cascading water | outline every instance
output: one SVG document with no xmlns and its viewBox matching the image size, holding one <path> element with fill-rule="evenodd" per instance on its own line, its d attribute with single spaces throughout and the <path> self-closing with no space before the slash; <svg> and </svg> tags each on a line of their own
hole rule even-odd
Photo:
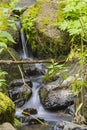
<svg viewBox="0 0 87 130">
<path fill-rule="evenodd" d="M 21 108 L 17 108 L 17 110 L 21 111 L 20 110 L 20 109 L 23 110 L 27 108 L 33 108 L 37 110 L 37 114 L 34 116 L 37 117 L 47 120 L 45 121 L 51 121 L 52 123 L 55 122 L 59 122 L 57 121 L 61 122 L 61 118 L 63 120 L 65 120 L 66 118 L 65 116 L 61 116 L 61 114 L 57 113 L 54 112 L 54 113 L 46 111 L 42 105 L 40 101 L 39 94 L 38 95 L 39 90 L 42 86 L 42 75 L 35 75 L 37 76 L 33 76 L 32 79 L 33 85 L 32 89 L 32 93 L 31 97 Z M 26 39 L 25 34 L 25 33 L 20 31 L 21 39 L 21 43 L 19 47 L 21 57 L 23 58 L 21 59 L 33 59 L 31 47 L 27 46 L 29 45 Z M 43 64 L 35 64 L 36 69 L 41 72 L 43 69 Z M 20 130 L 28 130 L 28 128 L 32 130 L 32 128 L 29 127 L 31 126 L 26 126 L 19 129 Z M 19 30 L 21 30 L 21 25 L 19 20 L 17 23 L 16 21 L 16 24 Z M 54 128 L 50 126 L 48 129 L 47 127 L 45 128 L 44 126 L 43 130 L 54 130 Z M 16 115 L 22 116 L 21 115 L 20 111 L 19 113 L 17 111 Z M 71 117 L 68 117 L 67 115 L 67 121 L 68 119 L 71 120 Z M 42 128 L 38 128 L 38 130 L 42 130 Z M 33 127 L 33 130 L 36 130 L 36 126 L 34 129 Z"/>
<path fill-rule="evenodd" d="M 33 58 L 32 53 L 31 45 L 27 39 L 26 38 L 25 32 L 21 31 L 21 26 L 22 28 L 21 23 L 22 22 L 18 21 L 17 20 L 16 25 L 18 29 L 20 34 L 20 38 L 19 49 L 18 51 L 21 56 L 22 59 L 26 59 Z"/>
</svg>

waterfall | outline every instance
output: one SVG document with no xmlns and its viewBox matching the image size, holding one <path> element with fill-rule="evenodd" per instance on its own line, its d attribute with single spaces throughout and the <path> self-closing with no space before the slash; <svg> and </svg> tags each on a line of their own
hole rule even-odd
<svg viewBox="0 0 87 130">
<path fill-rule="evenodd" d="M 33 58 L 31 45 L 27 39 L 26 38 L 25 32 L 23 31 L 21 31 L 21 26 L 22 28 L 21 23 L 22 22 L 18 21 L 17 20 L 16 25 L 18 29 L 20 34 L 20 38 L 19 47 L 18 51 L 21 56 L 22 59 L 28 59 Z"/>
</svg>

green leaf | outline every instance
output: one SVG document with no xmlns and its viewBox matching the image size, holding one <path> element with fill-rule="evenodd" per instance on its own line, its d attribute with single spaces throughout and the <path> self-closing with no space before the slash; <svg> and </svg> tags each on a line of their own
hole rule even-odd
<svg viewBox="0 0 87 130">
<path fill-rule="evenodd" d="M 6 43 L 2 42 L 0 42 L 0 47 L 3 48 L 7 48 L 7 47 Z"/>
<path fill-rule="evenodd" d="M 4 48 L 1 48 L 0 51 L 1 54 Z"/>
<path fill-rule="evenodd" d="M 10 33 L 9 33 L 6 31 L 1 31 L 0 34 L 1 37 L 5 37 L 7 40 L 13 42 L 11 43 L 15 43 L 15 42 L 13 38 Z"/>
<path fill-rule="evenodd" d="M 5 82 L 7 80 L 3 79 L 0 79 L 0 82 Z"/>
</svg>

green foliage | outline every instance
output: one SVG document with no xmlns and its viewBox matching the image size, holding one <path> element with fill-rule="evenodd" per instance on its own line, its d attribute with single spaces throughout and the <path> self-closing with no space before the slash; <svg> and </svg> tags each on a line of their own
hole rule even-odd
<svg viewBox="0 0 87 130">
<path fill-rule="evenodd" d="M 9 18 L 12 10 L 14 7 L 15 0 L 11 0 L 10 2 L 7 0 L 8 1 L 2 0 L 4 1 L 0 2 L 1 3 L 0 6 L 0 15 L 1 13 L 0 18 L 0 51 L 1 53 L 3 48 L 7 48 L 7 46 L 8 42 L 13 43 L 15 43 L 15 41 L 14 41 L 12 36 L 7 32 L 7 29 L 9 26 L 15 29 L 15 24 L 12 22 L 14 21 Z"/>
<path fill-rule="evenodd" d="M 7 32 L 7 28 L 10 27 L 14 28 L 15 30 L 15 24 L 14 24 L 12 19 L 10 19 L 10 15 L 13 8 L 14 8 L 14 3 L 18 0 L 14 1 L 16 0 L 10 0 L 10 3 L 9 0 L 3 0 L 1 1 L 0 2 L 0 53 L 2 53 L 3 49 L 7 49 L 8 42 L 9 43 L 15 43 L 15 40 L 14 42 L 13 38 L 10 33 Z M 0 70 L 0 91 L 6 93 L 6 83 L 5 76 L 8 74 L 6 72 Z"/>
<path fill-rule="evenodd" d="M 53 26 L 58 26 L 58 24 L 61 20 L 61 23 L 64 19 L 64 14 L 63 9 L 66 5 L 68 3 L 64 0 L 65 1 L 59 1 L 58 4 L 58 12 L 57 10 L 56 15 L 54 21 Z"/>
<path fill-rule="evenodd" d="M 36 16 L 37 16 L 40 9 L 40 6 L 34 7 L 35 6 L 31 6 L 27 11 L 27 14 L 25 11 L 26 15 L 23 15 L 26 17 L 22 18 L 24 20 L 22 22 L 23 30 L 21 30 L 26 32 L 26 34 L 27 38 L 30 42 L 32 45 L 32 49 L 35 50 L 36 49 L 36 45 L 35 40 L 37 37 L 36 31 L 34 25 L 35 27 Z"/>
<path fill-rule="evenodd" d="M 13 122 L 14 127 L 18 128 L 19 127 L 23 124 L 16 118 L 14 118 L 14 124 Z"/>
<path fill-rule="evenodd" d="M 59 22 L 59 25 L 62 30 L 66 30 L 68 31 L 70 35 L 72 35 L 76 37 L 77 36 L 81 37 L 81 36 L 83 32 L 83 38 L 87 39 L 87 32 L 86 34 L 87 30 L 87 1 L 85 0 L 80 1 L 82 0 L 68 0 L 66 5 L 64 9 L 63 7 L 64 16 L 64 20 L 61 22 Z"/>
<path fill-rule="evenodd" d="M 6 85 L 6 83 L 5 79 L 4 79 L 7 74 L 8 73 L 4 71 L 0 71 L 0 88 L 2 85 Z"/>
<path fill-rule="evenodd" d="M 58 64 L 56 61 L 55 63 L 53 59 L 52 62 L 47 68 L 49 70 L 47 72 L 44 76 L 43 81 L 46 82 L 52 81 L 54 78 L 58 77 L 59 74 L 67 70 L 66 69 L 64 66 L 65 65 Z"/>
<path fill-rule="evenodd" d="M 81 92 L 83 88 L 84 86 L 84 88 L 87 87 L 87 82 L 80 80 L 76 80 L 72 85 L 72 89 L 74 94 L 77 95 L 80 93 L 81 93 Z"/>
<path fill-rule="evenodd" d="M 42 20 L 42 24 L 44 25 L 48 25 L 50 21 L 49 17 L 47 16 L 48 17 L 44 17 L 46 18 Z"/>
<path fill-rule="evenodd" d="M 75 52 L 80 55 L 79 56 L 81 65 L 80 67 L 81 71 L 84 69 L 84 62 L 87 62 L 87 49 L 85 49 L 86 47 L 84 47 L 84 43 L 87 42 L 87 0 L 67 0 L 67 4 L 66 5 L 63 9 L 64 15 L 64 20 L 58 23 L 58 24 L 60 28 L 60 29 L 65 30 L 68 32 L 69 32 L 69 34 L 72 38 L 71 43 L 72 41 L 72 45 L 73 43 L 76 39 L 76 45 L 77 43 L 79 47 L 80 45 L 80 49 L 77 49 L 80 51 L 76 51 L 72 52 L 72 48 L 71 50 L 71 54 L 75 54 L 74 53 Z M 80 114 L 84 115 L 84 90 L 86 86 L 87 88 L 87 81 L 84 80 L 84 77 L 82 71 L 79 75 L 79 77 L 81 77 L 80 81 L 79 79 L 78 81 L 79 78 L 77 78 L 75 82 L 72 85 L 72 89 L 74 93 L 77 97 L 77 102 L 82 104 L 81 107 L 79 107 Z M 78 109 L 78 107 L 76 104 L 76 109 Z M 85 50 L 84 52 L 84 48 Z M 79 98 L 78 96 L 79 94 Z M 81 108 L 81 112 L 80 110 Z"/>
</svg>

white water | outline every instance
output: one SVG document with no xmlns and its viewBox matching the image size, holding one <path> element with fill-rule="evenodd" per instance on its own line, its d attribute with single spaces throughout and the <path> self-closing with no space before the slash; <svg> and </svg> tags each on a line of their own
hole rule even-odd
<svg viewBox="0 0 87 130">
<path fill-rule="evenodd" d="M 19 31 L 20 35 L 20 40 L 21 38 L 19 45 L 19 50 L 18 50 L 20 54 L 22 59 L 33 59 L 31 46 L 29 42 L 26 38 L 25 34 L 22 30 L 21 32 L 21 25 L 20 21 L 16 21 L 15 23 Z"/>
<path fill-rule="evenodd" d="M 67 121 L 68 119 L 71 120 L 71 116 L 60 112 L 50 112 L 44 109 L 43 105 L 41 104 L 38 92 L 39 90 L 42 86 L 41 83 L 42 85 L 42 77 L 40 76 L 36 76 L 38 77 L 33 77 L 33 79 L 31 80 L 33 80 L 32 95 L 30 99 L 20 108 L 17 108 L 23 110 L 27 108 L 35 108 L 37 111 L 38 112 L 35 116 L 46 120 L 47 121 L 59 121 L 57 120 L 61 121 L 59 120 L 65 120 L 67 117 Z M 17 115 L 21 116 L 21 113 L 20 112 L 15 114 L 17 114 Z"/>
</svg>

